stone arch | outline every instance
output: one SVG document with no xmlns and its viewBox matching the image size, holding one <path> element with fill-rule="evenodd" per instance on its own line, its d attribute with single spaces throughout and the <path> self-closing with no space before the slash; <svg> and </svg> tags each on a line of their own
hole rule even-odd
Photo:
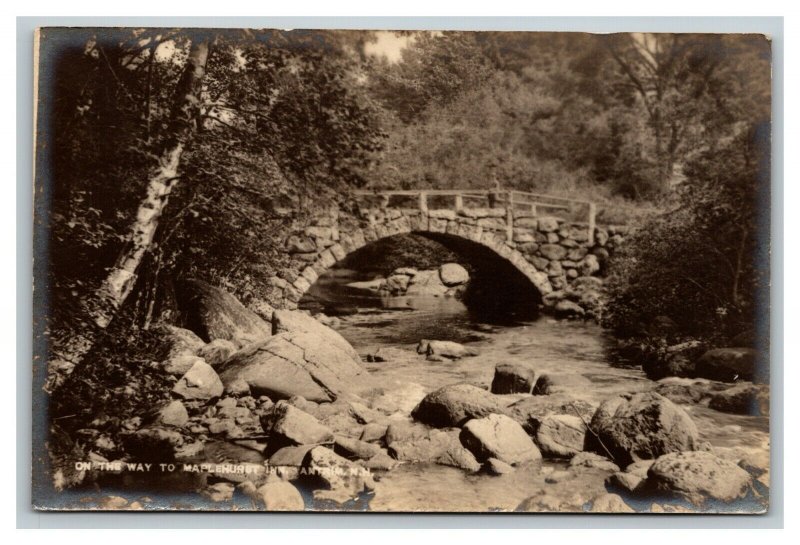
<svg viewBox="0 0 800 545">
<path fill-rule="evenodd" d="M 348 229 L 339 228 L 338 241 L 319 253 L 318 258 L 300 271 L 298 276 L 291 285 L 291 292 L 287 298 L 296 305 L 320 276 L 348 255 L 371 243 L 391 236 L 414 233 L 447 235 L 451 237 L 461 238 L 489 249 L 500 258 L 506 260 L 528 280 L 531 286 L 542 297 L 552 292 L 553 288 L 546 273 L 538 270 L 517 250 L 507 242 L 506 227 L 502 221 L 493 222 L 487 226 L 474 218 L 460 216 L 449 210 L 433 211 L 427 214 L 416 211 L 402 211 L 394 210 L 381 221 L 373 221 L 366 225 Z"/>
</svg>

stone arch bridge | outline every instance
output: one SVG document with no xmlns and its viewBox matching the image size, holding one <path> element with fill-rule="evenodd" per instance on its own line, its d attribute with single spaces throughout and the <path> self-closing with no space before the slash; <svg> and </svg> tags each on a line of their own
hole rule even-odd
<svg viewBox="0 0 800 545">
<path fill-rule="evenodd" d="M 624 227 L 598 227 L 595 222 L 597 210 L 595 203 L 517 191 L 452 190 L 355 191 L 351 194 L 357 205 L 356 215 L 344 215 L 337 212 L 314 219 L 288 236 L 285 242 L 286 251 L 292 256 L 292 269 L 270 279 L 274 290 L 270 303 L 276 306 L 293 309 L 318 277 L 350 254 L 371 243 L 390 236 L 417 233 L 437 240 L 448 239 L 476 245 L 484 251 L 489 251 L 512 265 L 541 297 L 564 290 L 574 279 L 598 274 L 613 248 L 621 242 Z"/>
</svg>

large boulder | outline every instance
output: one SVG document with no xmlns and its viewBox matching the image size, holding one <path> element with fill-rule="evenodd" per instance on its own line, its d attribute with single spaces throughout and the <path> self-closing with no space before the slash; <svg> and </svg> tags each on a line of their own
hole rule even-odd
<svg viewBox="0 0 800 545">
<path fill-rule="evenodd" d="M 182 376 L 199 359 L 196 353 L 205 346 L 205 342 L 191 330 L 186 329 L 167 324 L 159 324 L 153 330 L 161 336 L 162 340 L 166 346 L 166 358 L 162 361 L 161 365 L 165 372 L 177 376 Z"/>
<path fill-rule="evenodd" d="M 666 377 L 694 377 L 696 373 L 695 368 L 695 361 L 698 355 L 702 354 L 704 350 L 703 344 L 699 341 L 690 341 L 667 347 L 663 354 L 656 354 L 648 356 L 646 360 L 642 363 L 642 369 L 648 377 L 654 380 L 659 380 Z"/>
<path fill-rule="evenodd" d="M 449 287 L 456 286 L 467 283 L 469 280 L 469 273 L 464 267 L 456 263 L 447 263 L 440 266 L 439 271 L 439 276 L 443 284 Z"/>
<path fill-rule="evenodd" d="M 395 294 L 401 294 L 405 293 L 409 283 L 410 277 L 406 275 L 402 274 L 395 274 L 390 276 L 386 280 L 386 288 L 390 293 Z"/>
<path fill-rule="evenodd" d="M 258 497 L 263 504 L 266 511 L 304 511 L 304 502 L 302 496 L 298 490 L 290 483 L 276 477 L 268 479 L 267 483 L 257 489 Z"/>
<path fill-rule="evenodd" d="M 204 359 L 191 353 L 185 352 L 170 357 L 162 362 L 161 366 L 164 372 L 177 377 L 181 377 L 198 362 L 202 363 L 206 363 Z"/>
<path fill-rule="evenodd" d="M 423 399 L 412 412 L 412 416 L 419 421 L 435 427 L 458 427 L 469 420 L 486 416 L 493 413 L 501 414 L 505 412 L 503 405 L 494 395 L 474 385 L 462 383 L 443 387 L 427 395 Z"/>
<path fill-rule="evenodd" d="M 752 476 L 733 462 L 721 459 L 708 452 L 697 451 L 693 452 L 676 452 L 667 454 L 658 458 L 648 471 L 648 476 L 644 486 L 650 492 L 672 495 L 699 505 L 711 500 L 729 503 L 746 496 L 752 485 Z"/>
<path fill-rule="evenodd" d="M 508 415 L 515 419 L 534 438 L 543 419 L 550 415 L 566 415 L 577 416 L 587 422 L 591 420 L 597 408 L 597 404 L 581 399 L 576 399 L 566 394 L 557 394 L 553 396 L 536 396 L 526 397 L 508 407 Z"/>
<path fill-rule="evenodd" d="M 234 353 L 236 352 L 237 348 L 233 342 L 225 339 L 216 339 L 198 350 L 197 354 L 206 361 L 209 365 L 216 366 L 225 361 Z"/>
<path fill-rule="evenodd" d="M 551 395 L 560 393 L 575 394 L 579 394 L 586 389 L 591 387 L 591 381 L 582 375 L 574 373 L 544 373 L 539 376 L 531 392 L 535 395 Z"/>
<path fill-rule="evenodd" d="M 654 392 L 648 392 L 615 397 L 603 403 L 596 412 L 590 424 L 590 429 L 595 433 L 588 436 L 587 445 L 589 449 L 604 455 L 607 449 L 616 462 L 624 467 L 639 460 L 654 459 L 667 453 L 694 450 L 699 443 L 697 427 L 685 411 L 664 397 Z"/>
<path fill-rule="evenodd" d="M 447 293 L 449 289 L 441 280 L 438 270 L 425 270 L 419 272 L 409 280 L 408 287 L 405 293 L 408 296 L 441 296 Z"/>
<path fill-rule="evenodd" d="M 760 415 L 769 416 L 769 396 L 768 392 L 764 386 L 760 387 L 752 384 L 739 384 L 716 393 L 710 395 L 709 408 L 722 412 L 737 414 Z"/>
<path fill-rule="evenodd" d="M 415 463 L 434 463 L 456 467 L 473 471 L 480 469 L 480 465 L 472 454 L 462 446 L 458 436 L 458 430 L 446 430 L 432 429 L 420 424 L 398 421 L 389 425 L 385 434 L 385 441 L 390 452 L 397 460 Z"/>
<path fill-rule="evenodd" d="M 495 374 L 490 388 L 492 393 L 497 394 L 527 393 L 531 393 L 535 382 L 535 372 L 531 369 L 520 364 L 498 364 L 495 368 Z"/>
<path fill-rule="evenodd" d="M 553 312 L 556 317 L 563 318 L 579 318 L 585 316 L 585 310 L 578 304 L 572 301 L 566 300 L 561 300 L 557 302 L 553 308 Z"/>
<path fill-rule="evenodd" d="M 542 457 L 540 452 L 532 440 L 517 422 L 507 416 L 500 414 L 491 414 L 486 417 L 473 419 L 467 422 L 462 429 L 460 436 L 462 444 L 475 455 L 479 461 L 485 461 L 490 458 L 494 458 L 512 465 L 527 462 L 540 462 Z"/>
<path fill-rule="evenodd" d="M 474 349 L 452 341 L 429 340 L 424 339 L 419 342 L 417 349 L 417 353 L 426 355 L 428 359 L 436 360 L 445 358 L 448 359 L 458 359 L 478 355 L 478 351 Z"/>
<path fill-rule="evenodd" d="M 206 400 L 221 396 L 224 390 L 224 386 L 220 378 L 211 366 L 201 360 L 194 363 L 193 365 L 178 381 L 173 388 L 172 392 L 180 397 L 186 399 Z"/>
<path fill-rule="evenodd" d="M 181 427 L 185 426 L 188 422 L 189 418 L 188 411 L 182 402 L 178 400 L 174 400 L 163 407 L 158 411 L 155 422 L 166 426 Z"/>
<path fill-rule="evenodd" d="M 281 333 L 288 332 L 292 333 L 299 332 L 306 332 L 336 347 L 346 353 L 356 362 L 360 362 L 360 357 L 350 343 L 336 331 L 325 325 L 304 311 L 277 310 L 273 313 L 272 326 L 272 333 L 276 335 Z"/>
<path fill-rule="evenodd" d="M 376 444 L 363 441 L 351 437 L 337 436 L 335 440 L 334 451 L 338 454 L 351 459 L 357 459 L 368 460 L 383 452 L 382 448 Z"/>
<path fill-rule="evenodd" d="M 720 348 L 707 351 L 696 361 L 695 373 L 698 377 L 725 382 L 733 382 L 737 380 L 743 380 L 750 381 L 761 377 L 756 377 L 756 370 L 757 352 L 751 348 Z"/>
<path fill-rule="evenodd" d="M 543 455 L 549 457 L 569 458 L 582 451 L 584 447 L 586 432 L 586 427 L 581 419 L 577 416 L 560 414 L 556 415 L 549 415 L 543 418 L 538 427 L 535 440 Z"/>
<path fill-rule="evenodd" d="M 636 511 L 625 503 L 621 496 L 616 494 L 604 493 L 592 500 L 592 506 L 589 511 L 595 513 L 635 513 Z"/>
<path fill-rule="evenodd" d="M 161 335 L 162 339 L 168 346 L 168 356 L 172 356 L 185 353 L 194 354 L 205 345 L 205 342 L 191 330 L 167 324 L 159 324 L 152 330 Z"/>
<path fill-rule="evenodd" d="M 187 326 L 207 342 L 217 339 L 229 340 L 240 346 L 265 339 L 271 335 L 271 326 L 252 311 L 243 306 L 234 296 L 221 289 L 198 280 L 188 280 L 179 285 L 178 296 L 179 309 Z"/>
<path fill-rule="evenodd" d="M 313 416 L 291 405 L 286 400 L 280 400 L 259 418 L 264 431 L 269 437 L 269 449 L 274 452 L 283 447 L 290 446 L 329 443 L 334 442 L 334 436 L 330 429 L 323 425 Z"/>
<path fill-rule="evenodd" d="M 357 378 L 363 371 L 358 354 L 343 338 L 340 342 L 330 335 L 300 329 L 289 332 L 279 333 L 265 341 L 250 346 L 241 350 L 220 366 L 220 377 L 225 385 L 247 383 L 252 396 L 266 395 L 273 399 L 285 399 L 296 395 L 315 402 L 332 401 L 350 389 Z M 324 330 L 325 326 L 317 325 Z"/>
<path fill-rule="evenodd" d="M 329 500 L 340 504 L 356 498 L 370 483 L 368 470 L 338 455 L 328 448 L 318 446 L 308 452 L 303 462 L 303 467 L 306 473 L 322 487 L 314 491 L 314 498 L 321 500 Z"/>
</svg>

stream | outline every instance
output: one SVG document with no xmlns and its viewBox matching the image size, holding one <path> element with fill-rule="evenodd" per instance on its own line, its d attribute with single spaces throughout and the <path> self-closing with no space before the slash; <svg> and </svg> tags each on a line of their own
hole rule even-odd
<svg viewBox="0 0 800 545">
<path fill-rule="evenodd" d="M 484 316 L 452 298 L 381 297 L 376 294 L 347 287 L 347 282 L 366 279 L 353 271 L 339 270 L 318 280 L 300 307 L 337 316 L 341 322 L 336 328 L 363 356 L 383 347 L 406 349 L 390 362 L 365 363 L 371 384 L 386 390 L 429 392 L 449 384 L 468 382 L 487 387 L 491 384 L 495 366 L 500 363 L 519 363 L 541 373 L 568 375 L 575 386 L 569 397 L 599 403 L 618 394 L 654 389 L 657 383 L 647 378 L 639 367 L 610 359 L 611 335 L 593 322 L 558 320 L 545 316 Z M 603 491 L 602 483 L 568 481 L 560 483 L 544 483 L 547 476 L 565 466 L 564 462 L 545 460 L 541 474 L 532 474 L 519 471 L 504 476 L 470 475 L 459 469 L 433 464 L 405 464 L 381 476 L 375 495 L 369 501 L 369 509 L 401 511 L 477 511 L 512 510 L 525 498 L 540 493 L 564 499 L 583 493 L 591 497 Z M 700 404 L 681 405 L 697 424 L 702 440 L 710 442 L 718 456 L 735 459 L 745 455 L 769 456 L 769 418 L 721 413 Z M 415 352 L 416 344 L 423 338 L 455 341 L 478 349 L 481 355 L 448 362 L 430 362 Z M 525 394 L 507 395 L 509 403 L 524 398 Z"/>
<path fill-rule="evenodd" d="M 333 326 L 363 357 L 382 348 L 394 348 L 390 362 L 363 363 L 368 373 L 359 393 L 374 408 L 392 414 L 379 404 L 388 398 L 390 406 L 402 406 L 404 410 L 390 417 L 408 420 L 410 411 L 426 394 L 445 385 L 466 382 L 489 388 L 497 363 L 524 364 L 538 374 L 560 375 L 569 389 L 564 400 L 583 400 L 598 404 L 618 394 L 652 390 L 659 384 L 647 378 L 639 367 L 611 359 L 612 336 L 593 322 L 558 320 L 542 315 L 483 315 L 452 297 L 381 297 L 376 293 L 348 287 L 347 283 L 370 278 L 354 271 L 334 269 L 318 280 L 299 306 L 314 313 L 322 312 L 339 320 Z M 309 510 L 482 512 L 513 511 L 524 499 L 535 496 L 579 506 L 605 492 L 604 481 L 609 472 L 582 473 L 580 478 L 558 480 L 551 476 L 567 467 L 568 462 L 544 459 L 540 472 L 520 470 L 499 477 L 481 472 L 470 474 L 462 469 L 429 463 L 405 463 L 387 472 L 374 470 L 375 489 L 342 506 L 313 499 L 312 489 L 298 485 Z M 699 403 L 681 404 L 697 425 L 701 441 L 709 441 L 716 455 L 736 461 L 745 456 L 765 460 L 769 459 L 769 417 L 721 413 Z M 206 484 L 205 477 L 177 472 L 173 475 L 142 474 L 109 475 L 91 486 L 97 492 L 111 492 L 157 509 L 209 509 L 209 504 L 198 497 L 197 490 Z M 415 352 L 420 339 L 452 340 L 477 349 L 480 355 L 453 361 L 431 362 Z M 261 464 L 264 459 L 260 453 L 230 441 L 210 440 L 200 462 L 218 459 Z M 215 509 L 252 510 L 256 507 L 238 489 L 231 502 L 215 505 Z M 85 508 L 94 505 L 98 498 L 81 496 L 81 491 L 59 498 L 65 508 L 74 508 L 76 497 Z M 652 502 L 626 496 L 629 505 L 639 511 L 648 511 Z M 531 395 L 512 394 L 503 396 L 510 405 Z M 751 512 L 760 509 L 752 506 L 743 508 Z"/>
</svg>

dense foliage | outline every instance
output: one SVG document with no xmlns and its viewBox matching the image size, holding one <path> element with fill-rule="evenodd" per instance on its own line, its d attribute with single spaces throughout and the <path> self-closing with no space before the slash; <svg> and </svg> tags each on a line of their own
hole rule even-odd
<svg viewBox="0 0 800 545">
<path fill-rule="evenodd" d="M 616 268 L 614 326 L 623 329 L 660 309 L 704 309 L 692 328 L 709 331 L 719 326 L 720 314 L 745 323 L 753 311 L 746 306 L 758 284 L 751 258 L 754 238 L 753 164 L 759 162 L 751 128 L 769 118 L 769 44 L 762 36 L 612 35 L 483 32 L 405 33 L 407 43 L 396 63 L 367 53 L 366 46 L 378 36 L 372 32 L 248 31 L 215 31 L 193 138 L 182 156 L 179 180 L 162 217 L 154 241 L 138 271 L 138 283 L 124 310 L 142 327 L 169 315 L 174 280 L 193 275 L 227 287 L 246 301 L 270 289 L 265 283 L 288 259 L 281 247 L 286 230 L 310 211 L 333 206 L 351 187 L 510 187 L 648 207 L 665 205 L 675 193 L 676 209 L 644 229 Z M 67 324 L 84 296 L 95 291 L 128 240 L 131 221 L 147 185 L 147 174 L 170 131 L 170 112 L 193 33 L 179 30 L 102 31 L 72 29 L 53 47 L 51 87 L 44 90 L 53 100 L 46 142 L 51 160 L 49 283 L 51 325 Z M 614 207 L 605 207 L 600 219 L 611 219 Z"/>
<path fill-rule="evenodd" d="M 703 153 L 686 165 L 687 181 L 676 190 L 674 208 L 650 221 L 629 238 L 614 260 L 609 285 L 612 296 L 608 302 L 607 322 L 622 335 L 640 337 L 664 335 L 655 322 L 663 323 L 666 316 L 671 343 L 690 337 L 724 345 L 737 335 L 756 329 L 756 316 L 764 314 L 768 308 L 769 215 L 769 125 L 765 124 L 743 132 L 720 149 Z"/>
</svg>

